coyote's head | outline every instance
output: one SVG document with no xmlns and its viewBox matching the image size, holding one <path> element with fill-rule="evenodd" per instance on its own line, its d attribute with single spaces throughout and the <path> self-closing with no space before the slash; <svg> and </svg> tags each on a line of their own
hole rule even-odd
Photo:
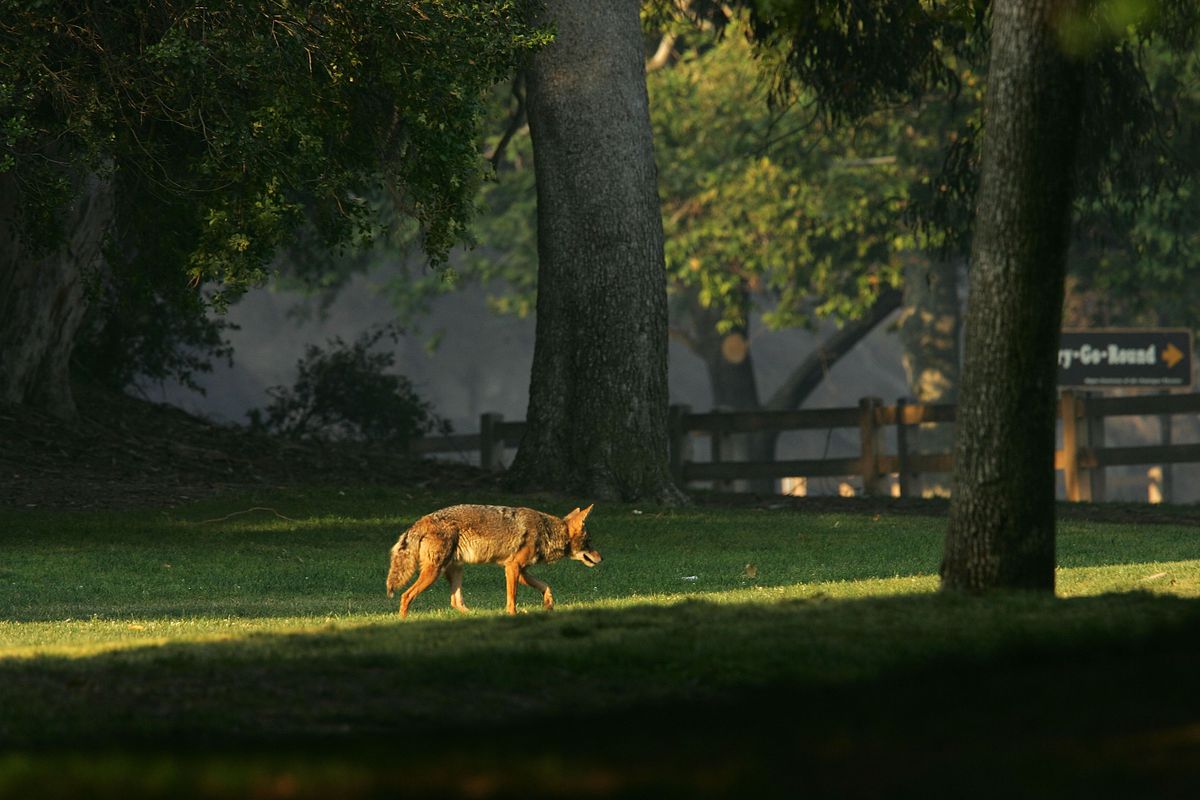
<svg viewBox="0 0 1200 800">
<path fill-rule="evenodd" d="M 568 542 L 567 557 L 580 561 L 588 567 L 593 567 L 602 560 L 601 554 L 592 547 L 584 524 L 586 518 L 594 506 L 594 504 L 582 510 L 578 508 L 566 515 L 565 520 L 568 530 Z"/>
</svg>

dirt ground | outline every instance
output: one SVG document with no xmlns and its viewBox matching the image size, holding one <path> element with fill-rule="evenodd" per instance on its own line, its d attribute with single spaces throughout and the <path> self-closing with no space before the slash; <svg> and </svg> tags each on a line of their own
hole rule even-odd
<svg viewBox="0 0 1200 800">
<path fill-rule="evenodd" d="M 299 442 L 253 433 L 241 427 L 215 424 L 174 407 L 77 386 L 79 418 L 68 423 L 26 407 L 0 406 L 0 508 L 103 509 L 170 507 L 213 496 L 266 488 L 346 484 L 428 488 L 446 490 L 500 488 L 501 477 L 468 464 L 447 460 L 413 459 L 391 448 L 350 443 Z M 692 499 L 700 506 L 791 508 L 818 513 L 843 512 L 858 513 L 944 515 L 949 509 L 947 500 L 818 496 L 813 497 L 695 492 Z M 1078 504 L 1059 504 L 1059 517 L 1148 524 L 1200 524 L 1200 506 L 1156 506 L 1126 503 Z"/>
</svg>

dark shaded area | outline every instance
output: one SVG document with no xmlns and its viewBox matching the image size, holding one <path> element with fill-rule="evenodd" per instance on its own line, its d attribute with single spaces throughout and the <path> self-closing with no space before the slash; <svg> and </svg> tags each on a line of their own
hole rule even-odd
<svg viewBox="0 0 1200 800">
<path fill-rule="evenodd" d="M 482 487 L 495 485 L 494 476 L 467 464 L 409 458 L 393 445 L 302 442 L 255 433 L 239 427 L 218 425 L 171 406 L 154 403 L 92 387 L 75 386 L 80 419 L 67 423 L 39 410 L 9 405 L 0 408 L 0 506 L 62 509 L 138 508 L 171 506 L 222 493 L 283 486 L 356 484 L 416 487 Z"/>
<path fill-rule="evenodd" d="M 1200 775 L 1200 696 L 1193 679 L 1200 669 L 1200 611 L 1194 601 L 1136 596 L 1068 601 L 1059 608 L 1072 621 L 996 651 L 974 649 L 862 678 L 839 677 L 834 665 L 806 664 L 761 683 L 750 670 L 721 686 L 682 680 L 657 700 L 631 686 L 632 702 L 605 707 L 590 698 L 603 665 L 554 658 L 554 651 L 494 652 L 487 669 L 452 646 L 444 657 L 407 660 L 379 652 L 321 657 L 319 635 L 298 637 L 303 658 L 279 658 L 268 650 L 222 659 L 204 658 L 205 646 L 173 645 L 145 659 L 111 654 L 79 662 L 45 659 L 5 664 L 0 675 L 8 688 L 48 699 L 32 713 L 54 719 L 4 721 L 0 744 L 22 746 L 16 759 L 0 760 L 0 789 L 16 796 L 371 797 L 405 794 L 428 796 L 970 796 L 975 797 L 1124 796 L 1191 797 Z M 499 622 L 535 635 L 582 639 L 594 635 L 587 622 L 647 627 L 681 609 L 647 608 Z M 987 602 L 892 598 L 864 602 L 912 616 L 948 611 L 957 621 L 989 621 Z M 1073 625 L 1105 607 L 1120 618 L 1122 605 L 1136 605 L 1160 621 L 1138 631 L 1080 632 Z M 755 611 L 776 620 L 856 613 L 852 603 Z M 504 693 L 489 685 L 488 674 L 502 674 L 496 686 L 511 686 L 510 670 L 529 676 L 519 691 Z M 740 612 L 698 603 L 681 611 L 719 618 Z M 105 719 L 86 719 L 88 699 L 104 700 Z M 384 626 L 367 630 L 367 638 L 400 636 L 396 627 Z"/>
</svg>

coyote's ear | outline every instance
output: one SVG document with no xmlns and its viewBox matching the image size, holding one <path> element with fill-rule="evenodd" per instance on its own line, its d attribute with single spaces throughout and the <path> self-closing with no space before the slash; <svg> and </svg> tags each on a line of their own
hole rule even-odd
<svg viewBox="0 0 1200 800">
<path fill-rule="evenodd" d="M 582 527 L 586 518 L 595 504 L 591 504 L 585 509 L 576 508 L 563 518 L 574 530 Z"/>
</svg>

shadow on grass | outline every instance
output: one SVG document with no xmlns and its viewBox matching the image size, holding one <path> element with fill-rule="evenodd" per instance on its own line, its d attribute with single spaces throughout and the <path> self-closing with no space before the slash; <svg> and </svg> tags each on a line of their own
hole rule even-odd
<svg viewBox="0 0 1200 800">
<path fill-rule="evenodd" d="M 341 797 L 432 790 L 447 794 L 721 794 L 783 787 L 841 794 L 918 791 L 923 780 L 969 780 L 971 795 L 1000 796 L 1006 774 L 1035 796 L 1083 784 L 1105 790 L 1170 790 L 1199 775 L 1200 741 L 1200 697 L 1193 685 L 1200 668 L 1200 602 L 1136 594 L 1061 600 L 1016 595 L 979 598 L 932 595 L 848 601 L 800 600 L 764 605 L 679 604 L 373 625 L 299 634 L 259 634 L 231 641 L 172 644 L 89 657 L 0 660 L 0 745 L 26 754 L 0 764 L 0 795 L 49 775 L 71 790 L 66 764 L 101 747 L 115 787 L 130 795 L 145 794 L 146 764 L 166 763 L 181 782 L 197 771 L 226 769 L 237 792 L 222 795 L 219 782 L 193 782 L 183 796 L 237 796 L 264 775 L 291 774 L 298 796 L 319 796 L 335 779 L 363 789 Z"/>
</svg>

